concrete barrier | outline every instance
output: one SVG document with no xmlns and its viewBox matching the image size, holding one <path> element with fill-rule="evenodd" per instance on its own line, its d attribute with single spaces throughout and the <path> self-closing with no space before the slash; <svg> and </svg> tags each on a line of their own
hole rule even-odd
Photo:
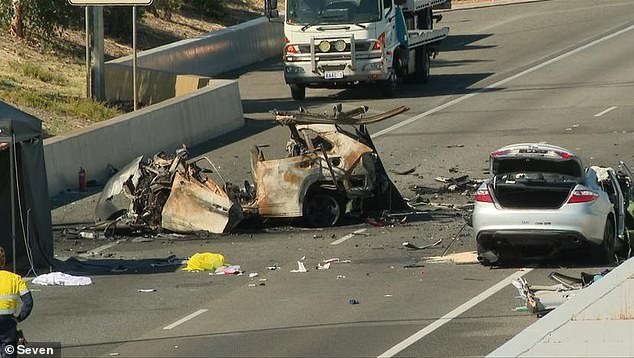
<svg viewBox="0 0 634 358">
<path fill-rule="evenodd" d="M 138 101 L 144 106 L 154 104 L 175 97 L 187 94 L 208 85 L 211 78 L 195 75 L 189 75 L 177 74 L 151 69 L 137 68 Z M 132 102 L 133 91 L 132 86 L 132 69 L 130 66 L 118 64 L 108 64 L 105 68 L 105 95 L 107 100 L 113 102 Z"/>
<path fill-rule="evenodd" d="M 232 80 L 212 80 L 209 85 L 187 95 L 170 99 L 149 107 L 61 135 L 46 139 L 44 143 L 44 151 L 49 188 L 49 194 L 53 196 L 69 188 L 77 188 L 77 174 L 81 166 L 86 169 L 88 179 L 104 180 L 107 176 L 107 164 L 120 168 L 136 156 L 142 155 L 152 155 L 161 150 L 172 151 L 184 144 L 192 146 L 241 127 L 244 121 L 239 92 L 238 83 Z"/>
<path fill-rule="evenodd" d="M 267 18 L 263 17 L 195 38 L 183 40 L 139 53 L 137 60 L 137 65 L 142 68 L 158 70 L 178 74 L 194 74 L 204 76 L 213 76 L 230 71 L 273 57 L 282 55 L 281 51 L 284 43 L 283 24 L 279 22 L 269 22 Z M 132 62 L 131 55 L 107 62 L 106 67 L 112 64 L 120 64 L 131 66 Z"/>
</svg>

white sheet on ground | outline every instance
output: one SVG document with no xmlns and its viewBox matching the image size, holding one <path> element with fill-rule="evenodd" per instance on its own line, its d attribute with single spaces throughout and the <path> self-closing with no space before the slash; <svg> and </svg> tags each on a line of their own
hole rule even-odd
<svg viewBox="0 0 634 358">
<path fill-rule="evenodd" d="M 40 275 L 33 279 L 32 283 L 34 284 L 48 286 L 48 285 L 71 286 L 79 286 L 88 285 L 92 284 L 90 277 L 80 276 L 74 276 L 60 272 L 52 272 L 52 273 Z"/>
</svg>

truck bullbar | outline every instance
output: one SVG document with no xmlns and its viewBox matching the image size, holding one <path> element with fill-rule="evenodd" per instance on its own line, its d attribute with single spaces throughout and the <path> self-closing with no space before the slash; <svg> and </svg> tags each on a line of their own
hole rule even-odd
<svg viewBox="0 0 634 358">
<path fill-rule="evenodd" d="M 288 62 L 311 61 L 312 73 L 318 73 L 318 62 L 338 61 L 338 65 L 342 63 L 349 66 L 351 70 L 355 71 L 357 59 L 381 59 L 385 60 L 385 48 L 381 41 L 377 39 L 371 39 L 355 40 L 353 33 L 348 36 L 335 35 L 329 36 L 311 36 L 309 44 L 301 43 L 289 43 L 285 45 L 284 54 L 284 59 Z M 339 40 L 343 40 L 346 44 L 346 49 L 343 51 L 320 52 L 318 49 L 321 42 L 326 41 L 333 43 Z M 295 53 L 290 53 L 286 50 L 291 46 L 300 51 Z M 300 50 L 308 48 L 310 52 L 306 54 Z M 374 49 L 375 45 L 378 45 L 378 49 Z M 359 51 L 360 48 L 365 50 Z"/>
</svg>

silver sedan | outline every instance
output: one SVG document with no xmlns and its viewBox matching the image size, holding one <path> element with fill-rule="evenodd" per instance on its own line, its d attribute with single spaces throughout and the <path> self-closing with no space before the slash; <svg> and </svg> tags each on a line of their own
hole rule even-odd
<svg viewBox="0 0 634 358">
<path fill-rule="evenodd" d="M 563 148 L 545 144 L 517 144 L 504 147 L 490 154 L 490 168 L 491 178 L 482 183 L 476 192 L 472 219 L 479 260 L 483 265 L 492 265 L 502 261 L 505 253 L 525 248 L 544 256 L 566 249 L 578 248 L 584 245 L 592 247 L 603 262 L 610 263 L 615 260 L 615 251 L 623 248 L 626 243 L 625 218 L 627 202 L 623 194 L 629 199 L 631 181 L 629 177 L 616 172 L 612 168 L 596 167 L 584 168 L 580 159 L 573 153 Z"/>
</svg>

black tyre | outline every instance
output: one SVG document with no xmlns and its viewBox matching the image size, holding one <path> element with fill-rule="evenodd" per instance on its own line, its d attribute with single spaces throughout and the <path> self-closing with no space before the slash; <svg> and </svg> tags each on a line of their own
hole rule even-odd
<svg viewBox="0 0 634 358">
<path fill-rule="evenodd" d="M 305 85 L 297 84 L 289 84 L 290 89 L 291 91 L 291 95 L 294 100 L 301 100 L 305 99 L 306 93 L 306 89 Z"/>
<path fill-rule="evenodd" d="M 401 78 L 403 75 L 403 71 L 404 65 L 402 56 L 400 52 L 396 52 L 393 58 L 392 72 L 388 80 L 384 80 L 379 82 L 380 92 L 383 97 L 390 98 L 394 96 L 396 91 L 397 86 L 401 80 Z"/>
<path fill-rule="evenodd" d="M 336 194 L 325 191 L 320 191 L 309 195 L 304 201 L 303 209 L 304 215 L 304 219 L 307 225 L 311 227 L 327 227 L 336 225 L 340 218 L 342 210 L 340 203 Z"/>
<path fill-rule="evenodd" d="M 416 71 L 414 75 L 416 82 L 423 83 L 428 83 L 430 76 L 430 71 L 431 59 L 429 54 L 427 50 L 427 46 L 423 46 L 416 50 L 416 57 L 415 55 L 416 65 L 415 63 Z"/>
<path fill-rule="evenodd" d="M 486 248 L 479 242 L 477 242 L 476 245 L 477 254 L 477 258 L 481 265 L 486 266 L 492 266 L 495 264 L 499 264 L 500 261 L 498 256 L 490 250 Z"/>
<path fill-rule="evenodd" d="M 615 252 L 615 239 L 616 241 L 614 223 L 612 219 L 608 218 L 605 225 L 603 237 L 603 240 L 600 246 L 599 257 L 600 261 L 605 264 L 612 264 L 616 261 Z"/>
</svg>

